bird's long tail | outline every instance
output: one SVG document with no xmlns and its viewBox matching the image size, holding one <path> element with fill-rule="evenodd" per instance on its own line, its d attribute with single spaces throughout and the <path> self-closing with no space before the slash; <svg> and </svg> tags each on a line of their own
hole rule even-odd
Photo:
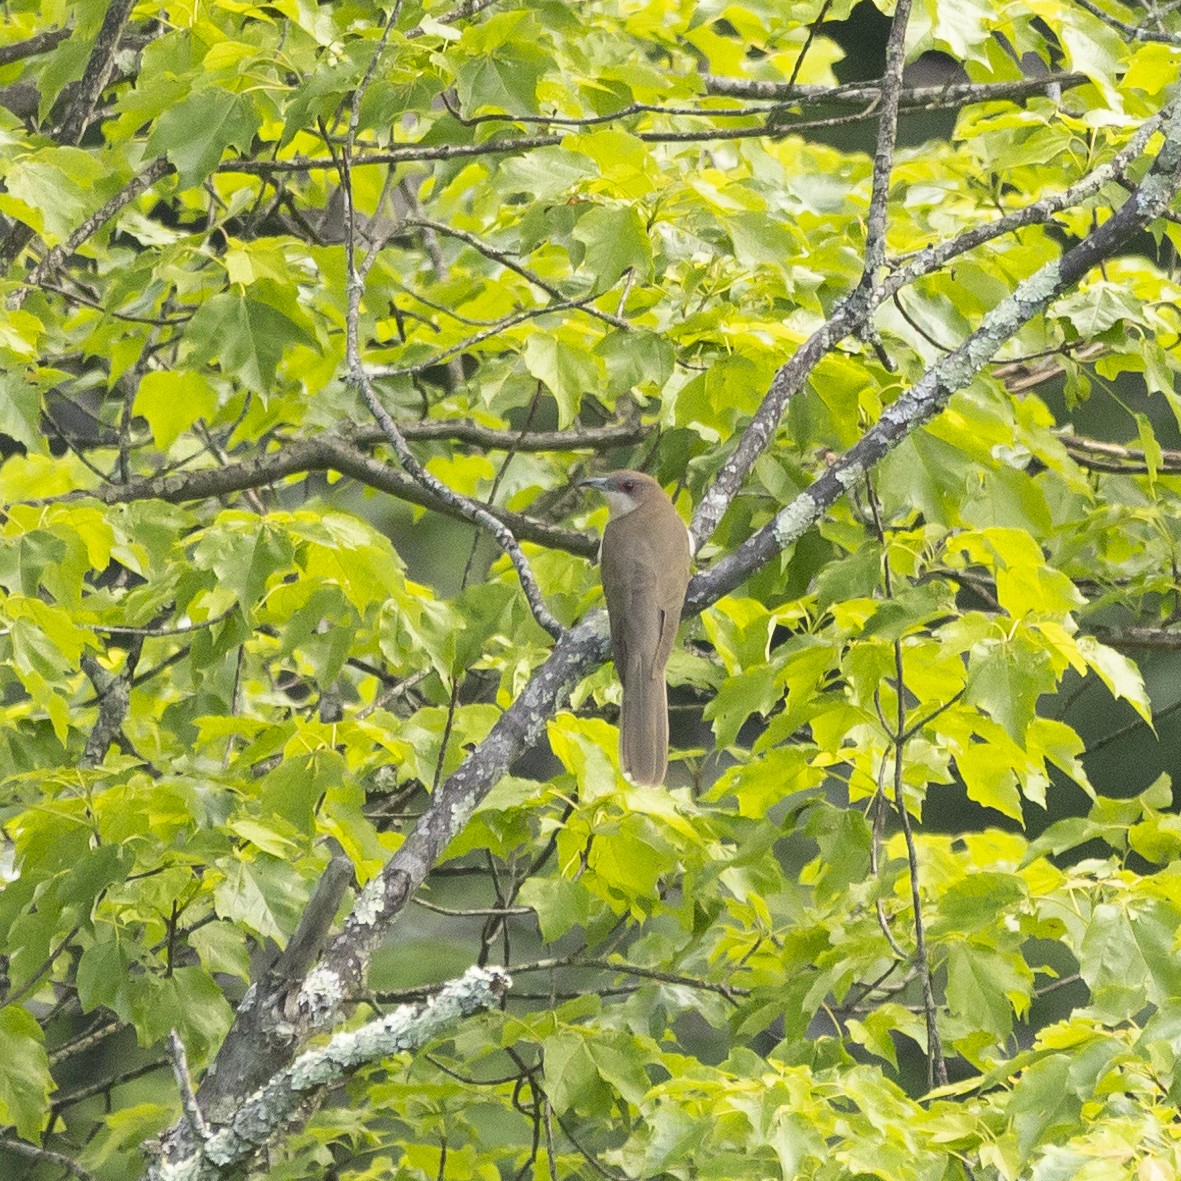
<svg viewBox="0 0 1181 1181">
<path fill-rule="evenodd" d="M 620 755 L 623 768 L 628 777 L 637 784 L 655 786 L 663 783 L 667 769 L 669 732 L 666 683 L 663 668 L 655 669 L 640 660 L 630 662 L 623 684 L 623 696 L 620 726 Z"/>
</svg>

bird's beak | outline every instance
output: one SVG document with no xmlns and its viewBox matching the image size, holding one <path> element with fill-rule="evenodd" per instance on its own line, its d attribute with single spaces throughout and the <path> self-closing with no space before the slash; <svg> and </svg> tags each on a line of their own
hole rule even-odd
<svg viewBox="0 0 1181 1181">
<path fill-rule="evenodd" d="M 578 487 L 590 487 L 602 491 L 606 488 L 608 482 L 606 477 L 588 477 L 579 481 Z"/>
</svg>

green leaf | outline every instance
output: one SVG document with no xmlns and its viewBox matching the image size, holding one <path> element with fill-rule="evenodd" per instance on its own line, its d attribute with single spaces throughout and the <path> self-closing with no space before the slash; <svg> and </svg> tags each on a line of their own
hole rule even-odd
<svg viewBox="0 0 1181 1181">
<path fill-rule="evenodd" d="M 846 808 L 836 809 L 821 802 L 809 811 L 804 831 L 815 839 L 820 849 L 820 855 L 804 872 L 801 879 L 815 886 L 817 898 L 821 901 L 839 896 L 854 883 L 864 881 L 870 869 L 872 840 L 869 825 L 861 812 Z"/>
<path fill-rule="evenodd" d="M 1023 1071 L 1008 1103 L 1008 1113 L 1013 1123 L 1022 1160 L 1027 1158 L 1042 1141 L 1066 1138 L 1077 1125 L 1081 1103 L 1068 1085 L 1071 1060 L 1069 1055 L 1057 1054 L 1036 1063 Z"/>
<path fill-rule="evenodd" d="M 650 1088 L 650 1081 L 642 1065 L 642 1056 L 648 1048 L 638 1039 L 622 1034 L 611 1043 L 605 1040 L 589 1042 L 588 1049 L 600 1078 L 629 1103 L 638 1106 L 645 1100 Z"/>
<path fill-rule="evenodd" d="M 246 982 L 250 982 L 250 958 L 247 937 L 241 929 L 228 922 L 212 922 L 201 927 L 190 934 L 189 941 L 197 953 L 206 972 L 213 974 L 222 973 L 235 976 Z"/>
<path fill-rule="evenodd" d="M 543 47 L 546 39 L 542 29 L 526 9 L 496 13 L 487 20 L 467 25 L 458 48 L 469 56 L 459 64 L 456 74 L 456 88 L 464 113 L 477 114 L 486 109 L 520 113 L 534 113 L 538 110 L 536 93 L 540 77 L 548 63 Z"/>
<path fill-rule="evenodd" d="M 591 800 L 613 791 L 617 780 L 615 764 L 607 752 L 615 749 L 616 739 L 613 729 L 600 719 L 581 719 L 561 711 L 547 725 L 547 737 L 554 754 L 568 771 L 576 777 L 582 799 Z"/>
<path fill-rule="evenodd" d="M 607 390 L 616 395 L 634 390 L 649 394 L 661 392 L 671 376 L 676 356 L 671 345 L 656 333 L 633 329 L 616 328 L 603 337 L 593 349 L 607 367 Z"/>
<path fill-rule="evenodd" d="M 0 1121 L 15 1126 L 18 1135 L 25 1140 L 36 1141 L 48 1123 L 50 1114 L 49 1097 L 57 1087 L 50 1073 L 44 1042 L 44 1035 L 35 1017 L 18 1004 L 10 1004 L 0 1009 Z"/>
<path fill-rule="evenodd" d="M 1132 933 L 1149 975 L 1149 999 L 1157 1006 L 1181 996 L 1181 964 L 1177 956 L 1177 933 L 1181 926 L 1181 910 L 1173 900 L 1153 899 L 1137 909 L 1130 923 Z"/>
<path fill-rule="evenodd" d="M 166 155 L 177 170 L 181 187 L 185 189 L 194 187 L 212 173 L 226 151 L 232 147 L 244 155 L 249 152 L 261 121 L 248 94 L 233 94 L 212 86 L 195 91 L 163 113 L 158 120 L 148 141 L 147 150 L 150 155 Z"/>
<path fill-rule="evenodd" d="M 1086 285 L 1086 289 L 1067 296 L 1055 303 L 1055 313 L 1067 317 L 1080 339 L 1089 339 L 1127 320 L 1134 322 L 1139 318 L 1140 310 L 1133 295 L 1114 283 L 1100 281 Z"/>
<path fill-rule="evenodd" d="M 1001 724 L 1014 742 L 1023 743 L 1028 728 L 1034 719 L 1039 697 L 1056 689 L 1058 679 L 1045 652 L 1032 644 L 1024 636 L 980 646 L 972 655 L 964 698 L 971 704 L 980 707 Z"/>
<path fill-rule="evenodd" d="M 1031 535 L 1022 529 L 992 527 L 964 535 L 954 544 L 969 554 L 972 560 L 983 562 L 995 569 L 997 597 L 1002 607 L 1014 618 L 1021 618 L 1028 613 L 1059 615 L 1075 610 L 1084 600 L 1068 577 L 1047 565 L 1043 552 Z"/>
<path fill-rule="evenodd" d="M 499 176 L 508 194 L 523 193 L 539 199 L 550 200 L 565 194 L 586 179 L 598 175 L 593 161 L 566 148 L 543 148 L 529 154 L 509 157 L 499 165 Z"/>
<path fill-rule="evenodd" d="M 1155 814 L 1128 830 L 1128 843 L 1134 851 L 1147 860 L 1162 866 L 1181 859 L 1181 816 Z"/>
<path fill-rule="evenodd" d="M 543 1051 L 547 1084 L 547 1094 L 556 1111 L 563 1114 L 573 1111 L 583 1115 L 605 1115 L 611 1108 L 611 1096 L 599 1073 L 596 1063 L 585 1038 L 578 1033 L 562 1031 L 544 1041 Z"/>
<path fill-rule="evenodd" d="M 1102 903 L 1094 908 L 1080 948 L 1080 971 L 1092 993 L 1092 1004 L 1097 1011 L 1114 1020 L 1125 1019 L 1144 1005 L 1146 998 L 1146 984 L 1149 974 L 1148 967 L 1140 951 L 1133 924 L 1124 908 L 1108 903 Z"/>
<path fill-rule="evenodd" d="M 1088 636 L 1080 636 L 1077 640 L 1078 648 L 1088 664 L 1099 676 L 1113 696 L 1126 700 L 1147 723 L 1152 721 L 1151 704 L 1141 673 L 1135 664 L 1126 656 Z"/>
<path fill-rule="evenodd" d="M 277 575 L 288 570 L 294 555 L 294 547 L 290 537 L 280 525 L 269 520 L 257 520 L 247 515 L 226 513 L 202 534 L 193 549 L 193 563 L 197 568 L 210 570 L 218 577 L 219 589 L 230 593 L 243 610 L 249 610 L 262 596 L 267 583 Z"/>
<path fill-rule="evenodd" d="M 23 377 L 11 372 L 0 372 L 0 430 L 20 440 L 31 450 L 43 450 L 45 441 L 38 433 L 39 424 L 40 396 L 38 389 Z M 0 348 L 21 360 L 31 360 L 36 356 L 45 327 L 41 320 L 26 311 L 9 308 L 0 323 Z"/>
<path fill-rule="evenodd" d="M 177 1029 L 194 1063 L 205 1063 L 221 1043 L 233 1019 L 233 1010 L 215 981 L 205 968 L 195 965 L 186 965 L 176 969 L 165 979 L 168 1001 L 160 1015 L 169 1014 L 168 1030 Z M 162 1019 L 159 1023 L 161 1039 L 166 1036 Z"/>
<path fill-rule="evenodd" d="M 78 969 L 78 992 L 83 1011 L 88 1013 L 100 1005 L 106 1006 L 126 1017 L 128 1010 L 126 986 L 131 960 L 118 936 L 111 936 L 93 944 L 82 953 Z"/>
<path fill-rule="evenodd" d="M 166 451 L 178 437 L 200 419 L 209 419 L 218 406 L 218 393 L 204 375 L 191 371 L 154 371 L 143 375 L 138 385 L 132 411 L 145 417 L 158 447 Z"/>
<path fill-rule="evenodd" d="M 1021 879 L 1007 873 L 976 871 L 959 881 L 952 883 L 941 895 L 938 903 L 941 919 L 928 928 L 932 936 L 954 932 L 969 934 L 980 933 L 995 927 L 1014 906 L 1026 898 L 1027 890 Z"/>
<path fill-rule="evenodd" d="M 633 198 L 647 194 L 656 186 L 658 178 L 651 152 L 642 140 L 626 131 L 614 127 L 570 135 L 564 143 L 568 148 L 595 161 L 602 176 L 617 194 Z"/>
<path fill-rule="evenodd" d="M 780 695 L 774 670 L 764 665 L 748 669 L 727 678 L 705 709 L 704 718 L 712 723 L 717 743 L 722 748 L 736 741 L 741 728 L 755 713 L 766 716 L 779 699 Z"/>
<path fill-rule="evenodd" d="M 1157 95 L 1167 83 L 1170 71 L 1175 65 L 1175 59 L 1168 44 L 1150 42 L 1136 46 L 1123 77 L 1123 86 L 1127 88 L 1142 89 L 1146 94 Z"/>
<path fill-rule="evenodd" d="M 572 236 L 586 246 L 586 253 L 581 265 L 595 276 L 595 289 L 601 291 L 613 286 L 625 272 L 631 271 L 639 282 L 648 278 L 651 270 L 651 251 L 644 225 L 635 209 L 629 206 L 614 207 L 596 206 L 579 218 Z"/>
<path fill-rule="evenodd" d="M 570 427 L 578 413 L 583 395 L 594 391 L 602 381 L 600 367 L 592 356 L 582 349 L 566 344 L 550 333 L 533 332 L 527 340 L 522 355 L 526 369 L 547 387 L 557 402 L 559 427 Z"/>
<path fill-rule="evenodd" d="M 525 882 L 518 895 L 520 903 L 535 910 L 543 938 L 548 942 L 554 942 L 576 927 L 585 926 L 590 916 L 590 895 L 581 883 L 561 877 L 548 878 L 532 877 Z"/>
<path fill-rule="evenodd" d="M 947 962 L 947 1000 L 953 1014 L 969 1029 L 982 1032 L 997 1042 L 1007 1038 L 1012 1030 L 1014 1007 L 1022 1012 L 1027 1008 L 1032 986 L 1032 976 L 1019 956 L 999 952 L 986 944 L 957 942 L 950 947 Z"/>
<path fill-rule="evenodd" d="M 264 816 L 274 815 L 282 818 L 296 828 L 310 836 L 314 830 L 314 809 L 327 792 L 340 784 L 346 773 L 345 761 L 339 753 L 330 749 L 320 749 L 311 753 L 287 759 L 267 775 L 263 783 L 260 804 Z"/>
<path fill-rule="evenodd" d="M 257 934 L 273 939 L 282 947 L 297 921 L 308 892 L 297 872 L 283 860 L 260 852 L 251 859 L 232 860 L 222 864 L 224 878 L 214 891 L 214 905 L 219 917 L 241 923 Z"/>
<path fill-rule="evenodd" d="M 849 1034 L 853 1041 L 862 1046 L 871 1053 L 887 1061 L 897 1070 L 898 1065 L 896 1050 L 893 1038 L 895 1018 L 890 1014 L 879 1009 L 868 1013 L 864 1021 L 853 1018 L 848 1021 Z"/>
<path fill-rule="evenodd" d="M 205 300 L 194 315 L 189 327 L 191 350 L 190 362 L 195 365 L 218 363 L 223 372 L 237 377 L 245 387 L 261 393 L 268 391 L 274 383 L 277 369 L 287 347 L 304 339 L 300 327 L 285 314 L 268 304 L 248 296 L 225 291 Z"/>
<path fill-rule="evenodd" d="M 3 173 L 7 193 L 0 196 L 0 208 L 45 236 L 51 245 L 67 238 L 81 221 L 99 204 L 94 189 L 107 175 L 102 163 L 89 152 L 73 146 L 44 148 L 35 154 L 8 164 Z"/>
<path fill-rule="evenodd" d="M 809 750 L 801 747 L 789 746 L 772 749 L 749 762 L 733 766 L 716 781 L 708 798 L 721 798 L 730 793 L 737 799 L 739 815 L 749 818 L 761 819 L 788 796 L 820 786 L 825 777 L 824 768 L 812 765 Z"/>
</svg>

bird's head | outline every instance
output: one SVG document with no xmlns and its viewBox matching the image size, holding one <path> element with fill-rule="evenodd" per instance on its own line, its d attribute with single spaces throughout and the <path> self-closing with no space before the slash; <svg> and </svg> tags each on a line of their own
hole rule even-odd
<svg viewBox="0 0 1181 1181">
<path fill-rule="evenodd" d="M 620 470 L 604 476 L 586 478 L 580 481 L 580 485 L 594 488 L 602 493 L 607 501 L 611 517 L 618 518 L 626 515 L 654 497 L 667 498 L 657 480 L 643 473 L 630 470 Z"/>
</svg>

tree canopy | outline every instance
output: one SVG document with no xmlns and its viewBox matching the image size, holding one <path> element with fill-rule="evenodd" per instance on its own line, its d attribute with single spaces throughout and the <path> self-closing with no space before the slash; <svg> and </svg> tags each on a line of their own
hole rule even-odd
<svg viewBox="0 0 1181 1181">
<path fill-rule="evenodd" d="M 1179 224 L 1181 14 L 1152 0 L 947 0 L 939 4 L 504 0 L 12 2 L 0 14 L 0 830 L 0 1174 L 32 1178 L 629 1178 L 1164 1181 L 1181 1173 L 1181 824 L 1167 771 L 1181 591 Z M 618 696 L 594 560 L 605 513 L 575 481 L 622 465 L 651 472 L 673 493 L 698 549 L 671 680 L 673 763 L 665 789 L 631 786 L 617 770 Z M 866 29 L 872 53 L 845 54 Z"/>
</svg>

